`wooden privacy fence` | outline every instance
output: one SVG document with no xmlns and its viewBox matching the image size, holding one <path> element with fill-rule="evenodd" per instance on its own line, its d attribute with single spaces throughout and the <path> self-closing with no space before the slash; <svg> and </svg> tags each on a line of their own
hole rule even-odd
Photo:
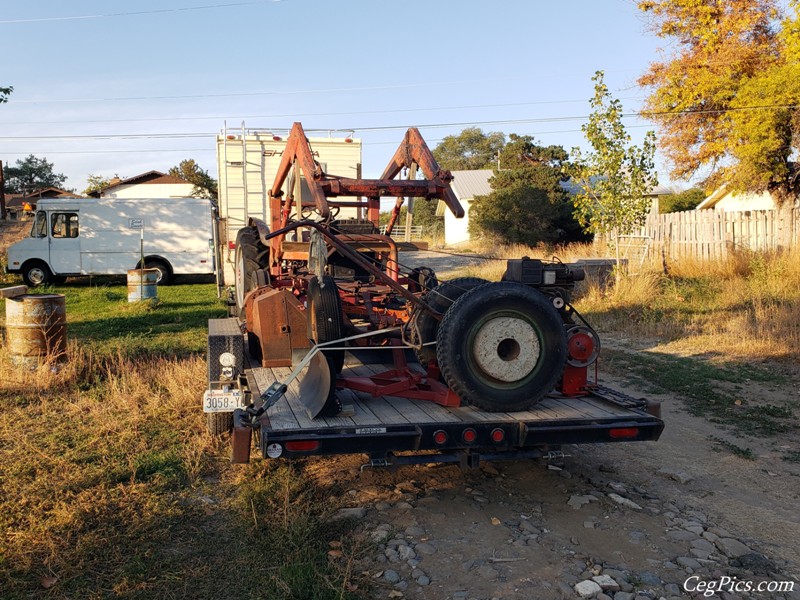
<svg viewBox="0 0 800 600">
<path fill-rule="evenodd" d="M 712 210 L 696 210 L 663 214 L 650 214 L 644 227 L 635 235 L 650 238 L 652 250 L 651 256 L 662 254 L 671 259 L 682 258 L 713 259 L 725 258 L 730 252 L 745 250 L 758 251 L 771 251 L 786 250 L 800 245 L 800 208 L 789 209 L 729 212 Z"/>
</svg>

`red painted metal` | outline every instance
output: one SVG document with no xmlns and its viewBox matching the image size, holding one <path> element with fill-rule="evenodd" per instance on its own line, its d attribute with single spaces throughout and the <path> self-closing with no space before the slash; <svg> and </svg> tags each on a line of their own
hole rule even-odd
<svg viewBox="0 0 800 600">
<path fill-rule="evenodd" d="M 395 368 L 381 373 L 370 376 L 340 377 L 335 385 L 340 389 L 351 389 L 371 394 L 373 397 L 386 396 L 393 396 L 430 401 L 445 406 L 455 407 L 460 405 L 460 398 L 444 384 L 440 382 L 437 376 L 438 369 L 429 369 L 423 372 L 409 367 L 405 360 L 403 348 L 396 348 L 392 351 Z"/>
</svg>

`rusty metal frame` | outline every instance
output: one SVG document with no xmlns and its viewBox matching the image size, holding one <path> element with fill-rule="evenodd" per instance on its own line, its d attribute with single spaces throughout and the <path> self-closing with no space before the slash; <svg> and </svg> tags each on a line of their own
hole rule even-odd
<svg viewBox="0 0 800 600">
<path fill-rule="evenodd" d="M 301 209 L 313 206 L 326 223 L 333 218 L 332 207 L 366 207 L 369 219 L 378 227 L 380 197 L 418 197 L 443 200 L 457 218 L 463 217 L 465 212 L 450 186 L 453 177 L 449 170 L 441 169 L 417 128 L 411 128 L 406 132 L 405 137 L 379 179 L 352 179 L 325 174 L 316 159 L 300 122 L 295 122 L 289 134 L 273 184 L 269 191 L 269 199 L 272 230 L 280 230 L 288 226 L 292 208 L 297 205 Z M 305 178 L 314 202 L 304 204 L 301 199 L 294 198 L 294 190 L 289 190 L 284 200 L 282 188 L 293 168 L 299 168 Z M 410 168 L 415 163 L 427 179 L 420 180 L 394 180 L 403 168 Z M 282 259 L 282 236 L 275 236 L 270 245 L 273 265 Z M 329 198 L 335 198 L 340 196 L 366 198 L 366 201 L 329 202 Z"/>
</svg>

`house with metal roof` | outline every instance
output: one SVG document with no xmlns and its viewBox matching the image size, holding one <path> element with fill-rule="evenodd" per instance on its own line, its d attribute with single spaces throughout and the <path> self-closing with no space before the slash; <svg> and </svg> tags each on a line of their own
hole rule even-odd
<svg viewBox="0 0 800 600">
<path fill-rule="evenodd" d="M 194 185 L 184 179 L 153 170 L 136 176 L 124 179 L 114 178 L 109 185 L 98 191 L 90 193 L 91 197 L 108 198 L 154 198 L 191 197 Z"/>
</svg>

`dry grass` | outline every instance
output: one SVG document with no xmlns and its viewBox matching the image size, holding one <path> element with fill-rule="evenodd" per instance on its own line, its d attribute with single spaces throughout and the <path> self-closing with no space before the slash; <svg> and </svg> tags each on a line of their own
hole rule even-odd
<svg viewBox="0 0 800 600">
<path fill-rule="evenodd" d="M 759 360 L 767 359 L 796 360 L 800 353 L 800 251 L 778 254 L 743 253 L 735 255 L 724 261 L 708 262 L 686 260 L 670 265 L 669 276 L 653 270 L 630 276 L 623 276 L 616 285 L 604 290 L 594 287 L 578 302 L 579 308 L 591 315 L 593 324 L 600 330 L 631 337 L 651 339 L 685 353 L 707 353 L 723 355 L 730 359 Z"/>
<path fill-rule="evenodd" d="M 328 541 L 339 538 L 353 558 L 357 545 L 343 531 L 342 524 L 332 525 L 324 518 L 340 505 L 338 490 L 317 490 L 302 476 L 302 467 L 281 468 L 261 461 L 239 470 L 228 466 L 225 444 L 207 435 L 198 402 L 205 384 L 205 361 L 197 356 L 175 359 L 152 356 L 133 359 L 123 354 L 98 355 L 71 341 L 67 363 L 46 362 L 35 370 L 15 367 L 5 352 L 0 352 L 0 476 L 0 589 L 2 598 L 201 598 L 246 597 L 255 590 L 271 598 L 351 598 L 349 563 L 328 563 Z M 274 543 L 282 543 L 282 554 L 276 556 Z"/>
</svg>

